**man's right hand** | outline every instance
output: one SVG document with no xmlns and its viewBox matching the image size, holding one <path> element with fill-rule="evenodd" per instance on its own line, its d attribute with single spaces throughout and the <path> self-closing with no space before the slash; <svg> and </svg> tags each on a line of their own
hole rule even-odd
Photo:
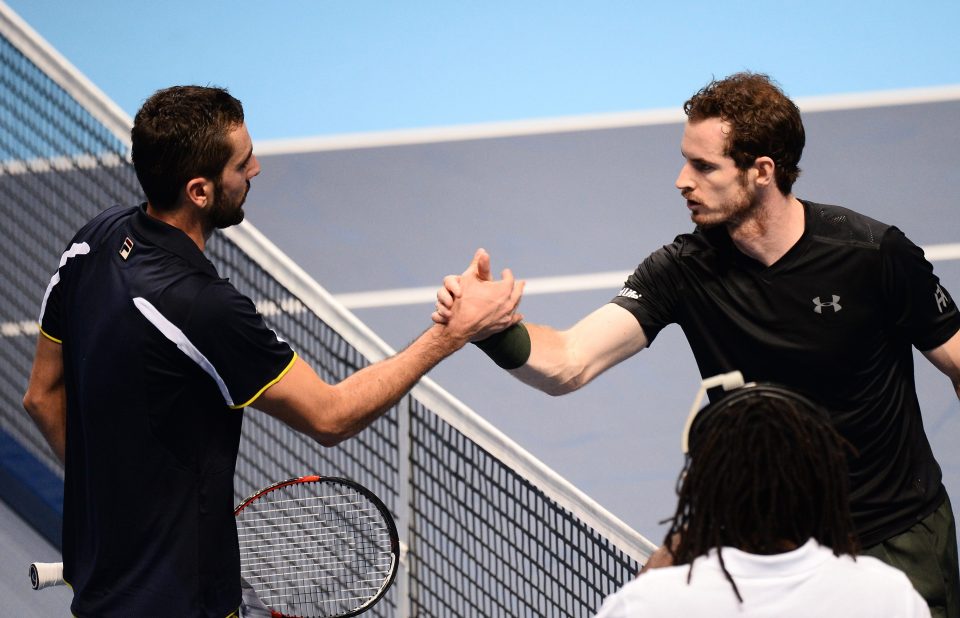
<svg viewBox="0 0 960 618">
<path fill-rule="evenodd" d="M 436 309 L 432 316 L 434 322 L 448 327 L 474 341 L 484 339 L 522 320 L 522 315 L 516 313 L 526 283 L 515 279 L 510 269 L 503 269 L 500 281 L 492 280 L 489 254 L 483 249 L 478 249 L 466 270 L 460 275 L 449 275 L 444 278 L 443 286 L 438 291 Z"/>
</svg>

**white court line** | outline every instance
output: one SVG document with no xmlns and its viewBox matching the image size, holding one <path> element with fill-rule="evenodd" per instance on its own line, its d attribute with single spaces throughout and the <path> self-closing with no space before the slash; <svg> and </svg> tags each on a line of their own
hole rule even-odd
<svg viewBox="0 0 960 618">
<path fill-rule="evenodd" d="M 687 119 L 679 105 L 677 106 L 666 108 L 505 121 L 367 132 L 257 141 L 256 152 L 257 156 L 283 155 L 449 142 L 625 128 L 669 124 L 681 124 Z M 960 100 L 960 84 L 940 86 L 818 96 L 798 97 L 794 99 L 802 113 L 834 111 L 944 102 Z"/>
<path fill-rule="evenodd" d="M 615 292 L 621 288 L 631 270 L 606 272 L 570 276 L 535 278 L 528 279 L 524 291 L 524 295 L 559 293 L 606 289 Z M 416 304 L 431 304 L 436 302 L 436 294 L 438 286 L 432 286 L 353 293 L 335 294 L 335 298 L 349 309 L 374 308 Z M 931 261 L 960 260 L 960 243 L 923 246 L 926 258 Z"/>
<path fill-rule="evenodd" d="M 524 295 L 532 295 L 574 292 L 605 289 L 615 292 L 620 289 L 631 271 L 610 271 L 579 275 L 535 278 L 527 279 Z M 436 299 L 437 286 L 405 288 L 353 293 L 335 294 L 334 297 L 348 309 L 380 308 L 396 306 L 434 303 Z M 271 300 L 257 302 L 258 310 L 265 316 L 273 315 L 282 311 L 294 313 L 307 310 L 295 297 L 278 302 Z M 923 246 L 926 257 L 930 262 L 960 260 L 960 243 Z M 8 337 L 39 334 L 39 327 L 35 321 L 26 321 L 0 323 L 0 336 Z"/>
<path fill-rule="evenodd" d="M 631 271 L 613 271 L 570 276 L 533 278 L 527 279 L 523 295 L 529 295 L 570 292 L 600 289 L 620 289 Z M 436 294 L 440 283 L 438 279 L 438 285 L 430 287 L 422 287 L 339 294 L 334 295 L 336 299 L 349 309 L 371 308 L 418 304 L 431 304 L 437 301 Z"/>
</svg>

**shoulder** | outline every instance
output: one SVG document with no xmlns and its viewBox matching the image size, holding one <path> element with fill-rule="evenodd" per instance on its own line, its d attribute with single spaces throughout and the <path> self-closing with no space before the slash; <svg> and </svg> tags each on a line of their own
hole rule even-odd
<svg viewBox="0 0 960 618">
<path fill-rule="evenodd" d="M 136 213 L 138 206 L 121 206 L 117 205 L 104 210 L 92 219 L 79 230 L 74 238 L 74 242 L 85 241 L 95 243 L 109 236 L 115 230 L 126 223 Z"/>
<path fill-rule="evenodd" d="M 640 616 L 647 618 L 682 615 L 708 615 L 714 610 L 732 609 L 737 600 L 725 580 L 719 584 L 713 564 L 699 558 L 694 564 L 692 579 L 689 583 L 690 565 L 673 566 L 651 569 L 625 585 L 616 593 L 605 600 L 598 618 L 614 618 Z"/>
<path fill-rule="evenodd" d="M 265 328 L 264 318 L 254 301 L 239 291 L 226 279 L 208 279 L 197 289 L 193 300 L 190 304 L 189 326 L 193 329 L 201 329 L 210 332 L 228 332 L 253 328 L 258 329 Z"/>
<path fill-rule="evenodd" d="M 807 211 L 806 220 L 811 236 L 823 240 L 849 244 L 861 245 L 867 247 L 879 248 L 881 242 L 892 228 L 892 226 L 847 208 L 839 206 L 822 204 L 801 200 Z"/>
<path fill-rule="evenodd" d="M 673 262 L 679 262 L 689 258 L 696 258 L 706 255 L 712 255 L 732 245 L 732 244 L 724 228 L 719 227 L 706 230 L 698 228 L 691 232 L 681 234 L 676 236 L 672 243 L 665 245 L 651 253 L 645 261 L 648 264 L 659 264 L 663 265 Z"/>
</svg>

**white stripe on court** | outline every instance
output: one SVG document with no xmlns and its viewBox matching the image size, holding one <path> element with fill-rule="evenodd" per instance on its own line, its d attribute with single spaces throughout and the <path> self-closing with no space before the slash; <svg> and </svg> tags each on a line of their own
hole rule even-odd
<svg viewBox="0 0 960 618">
<path fill-rule="evenodd" d="M 257 156 L 283 155 L 448 142 L 612 129 L 667 124 L 682 124 L 686 118 L 679 104 L 675 107 L 667 108 L 481 123 L 366 132 L 271 140 L 258 140 L 255 146 Z M 811 113 L 942 102 L 960 100 L 960 84 L 929 87 L 803 97 L 794 98 L 802 113 Z"/>
<path fill-rule="evenodd" d="M 600 289 L 620 289 L 631 271 L 613 271 L 607 272 L 567 276 L 535 278 L 527 279 L 523 295 L 529 295 L 573 292 Z M 335 298 L 349 309 L 371 308 L 418 304 L 431 304 L 437 301 L 436 296 L 439 285 L 439 281 L 437 286 L 385 290 L 355 293 L 335 294 Z"/>
<path fill-rule="evenodd" d="M 952 244 L 931 245 L 922 248 L 927 259 L 932 262 L 937 261 L 943 261 L 960 259 L 960 243 L 954 243 Z"/>
<path fill-rule="evenodd" d="M 586 291 L 600 289 L 609 289 L 613 294 L 621 288 L 631 271 L 614 271 L 570 276 L 535 278 L 528 279 L 524 291 L 524 295 L 530 295 Z M 431 304 L 436 302 L 436 293 L 439 286 L 439 281 L 437 286 L 382 290 L 356 293 L 334 294 L 335 298 L 349 309 L 377 308 L 394 306 L 418 304 Z M 931 261 L 960 260 L 960 243 L 923 246 L 926 258 Z"/>
<path fill-rule="evenodd" d="M 631 271 L 610 271 L 588 274 L 527 279 L 524 294 L 529 295 L 576 292 L 603 289 L 609 290 L 613 293 L 620 289 Z M 381 308 L 395 306 L 422 304 L 433 304 L 436 300 L 438 286 L 405 288 L 353 293 L 337 294 L 333 296 L 348 309 Z M 271 316 L 280 313 L 298 313 L 307 310 L 295 297 L 278 300 L 256 300 L 257 310 L 264 316 Z M 960 243 L 923 246 L 927 258 L 930 262 L 960 260 Z M 0 323 L 0 336 L 7 337 L 38 334 L 39 330 L 36 322 L 23 321 Z"/>
</svg>

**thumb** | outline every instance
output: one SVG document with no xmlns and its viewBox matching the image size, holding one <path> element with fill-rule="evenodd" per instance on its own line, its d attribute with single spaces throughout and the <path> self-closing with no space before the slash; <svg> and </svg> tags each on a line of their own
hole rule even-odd
<svg viewBox="0 0 960 618">
<path fill-rule="evenodd" d="M 490 260 L 489 256 L 485 250 L 480 247 L 476 252 L 470 264 L 462 276 L 472 276 L 480 280 L 489 280 L 490 276 Z"/>
<path fill-rule="evenodd" d="M 486 281 L 492 281 L 490 265 L 490 255 L 483 249 L 479 249 L 477 255 L 477 276 L 479 280 Z"/>
</svg>

